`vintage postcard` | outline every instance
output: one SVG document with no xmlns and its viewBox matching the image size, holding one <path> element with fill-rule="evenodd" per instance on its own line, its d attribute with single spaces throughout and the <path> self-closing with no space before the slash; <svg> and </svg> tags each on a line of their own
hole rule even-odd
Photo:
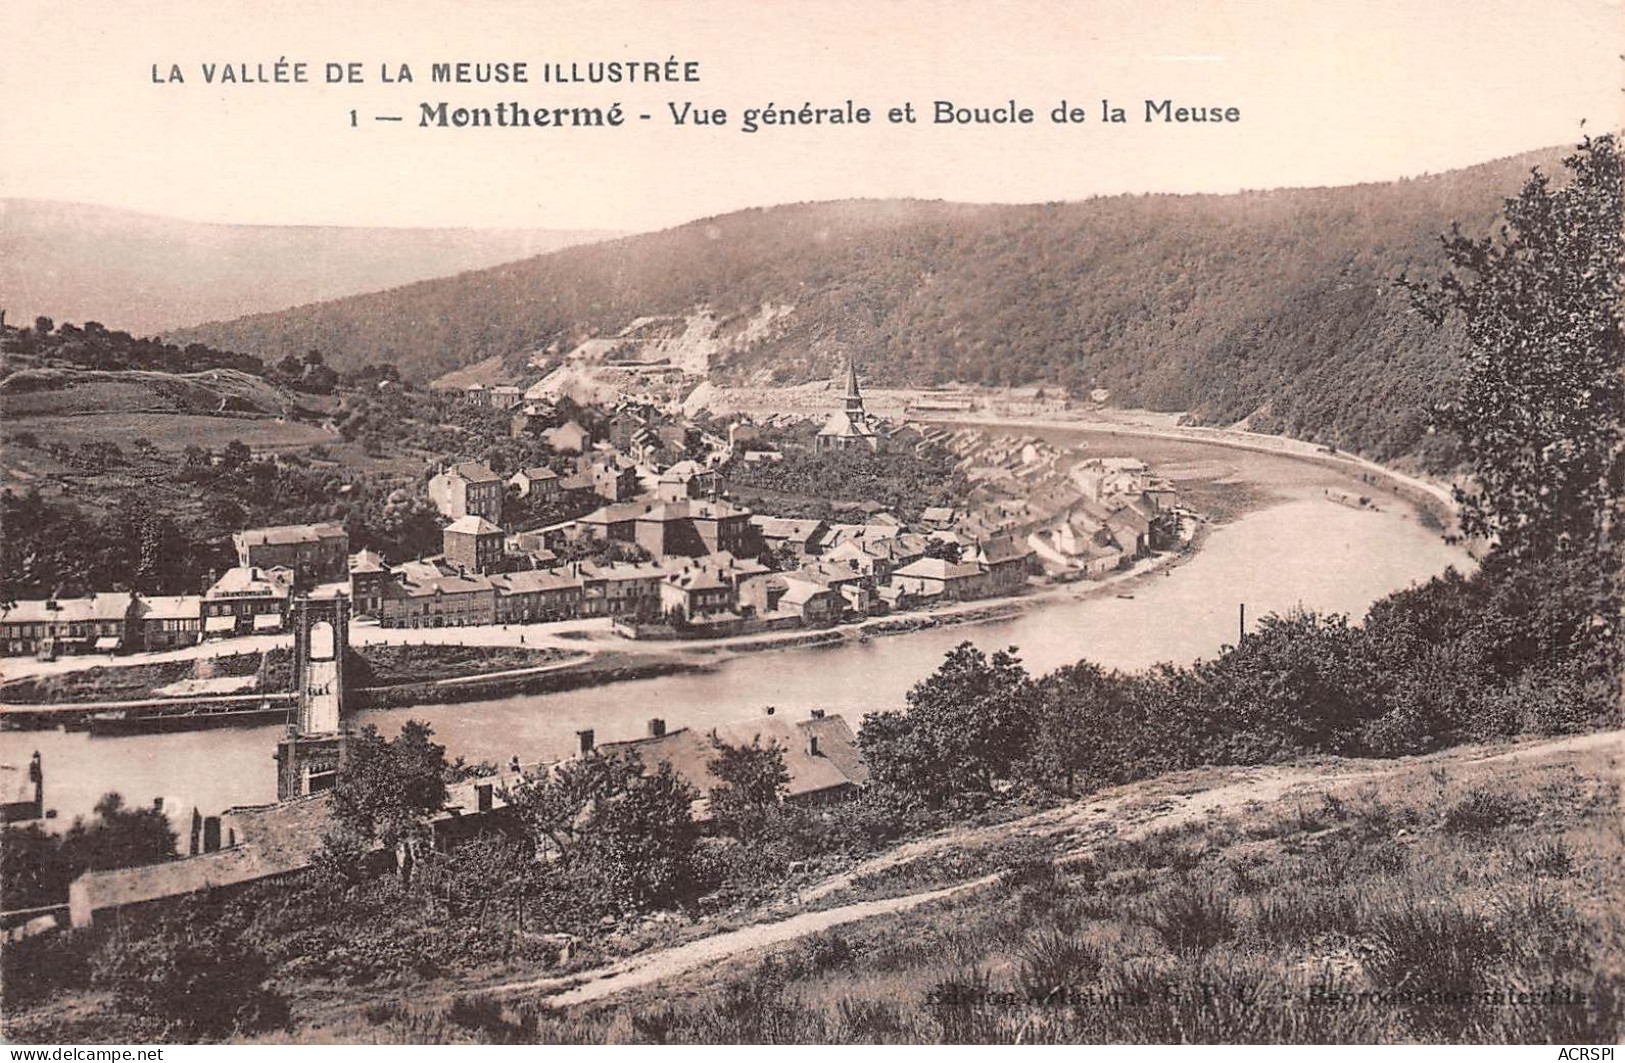
<svg viewBox="0 0 1625 1063">
<path fill-rule="evenodd" d="M 1625 10 L 1618 0 L 1106 0 L 753 2 L 9 0 L 0 19 L 0 1038 L 57 1060 L 162 1059 L 167 1046 L 629 1044 L 1539 1045 L 1554 1060 L 1610 1060 L 1625 1017 L 1625 837 L 1620 830 L 1625 369 L 1621 317 Z"/>
</svg>

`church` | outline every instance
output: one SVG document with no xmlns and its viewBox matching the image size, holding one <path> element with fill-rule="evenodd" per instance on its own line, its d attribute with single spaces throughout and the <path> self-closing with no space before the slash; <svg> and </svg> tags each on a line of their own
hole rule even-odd
<svg viewBox="0 0 1625 1063">
<path fill-rule="evenodd" d="M 879 436 L 865 409 L 859 386 L 854 362 L 849 359 L 847 367 L 847 386 L 842 409 L 831 414 L 817 435 L 816 450 L 842 450 L 864 445 L 873 452 L 879 450 Z"/>
</svg>

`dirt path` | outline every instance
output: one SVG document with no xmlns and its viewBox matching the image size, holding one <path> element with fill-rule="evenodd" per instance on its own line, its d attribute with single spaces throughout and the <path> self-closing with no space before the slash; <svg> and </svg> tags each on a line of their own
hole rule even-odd
<svg viewBox="0 0 1625 1063">
<path fill-rule="evenodd" d="M 799 903 L 810 903 L 852 886 L 854 880 L 952 848 L 969 848 L 1022 837 L 1058 840 L 1053 856 L 1058 862 L 1081 855 L 1106 838 L 1127 839 L 1210 816 L 1241 813 L 1248 804 L 1276 802 L 1298 788 L 1316 793 L 1362 780 L 1409 772 L 1432 763 L 1483 764 L 1527 758 L 1538 760 L 1573 753 L 1612 754 L 1617 769 L 1625 750 L 1625 729 L 1499 747 L 1477 748 L 1388 761 L 1319 763 L 1239 769 L 1200 769 L 1118 787 L 1074 803 L 1001 824 L 954 828 L 905 844 L 801 893 Z M 509 981 L 475 991 L 500 995 L 536 992 L 550 1005 L 565 1006 L 592 1002 L 842 925 L 912 908 L 990 884 L 1001 876 L 995 874 L 947 887 L 897 897 L 857 902 L 745 927 L 624 960 L 575 976 Z"/>
<path fill-rule="evenodd" d="M 792 941 L 843 924 L 910 909 L 997 881 L 997 874 L 923 893 L 864 902 L 797 915 L 777 922 L 757 924 L 635 957 L 577 976 L 504 983 L 487 991 L 500 995 L 540 990 L 550 1005 L 564 1006 L 586 1003 L 654 983 L 755 950 Z"/>
</svg>

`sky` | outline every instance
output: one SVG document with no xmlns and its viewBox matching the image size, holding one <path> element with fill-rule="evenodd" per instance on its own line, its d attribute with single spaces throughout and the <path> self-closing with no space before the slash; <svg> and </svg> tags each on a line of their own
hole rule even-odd
<svg viewBox="0 0 1625 1063">
<path fill-rule="evenodd" d="M 1126 192 L 1213 192 L 1382 180 L 1440 171 L 1550 145 L 1625 126 L 1625 11 L 1619 0 L 1190 0 L 1186 2 L 753 2 L 575 3 L 553 2 L 144 2 L 9 0 L 1 4 L 0 195 L 73 200 L 203 221 L 262 224 L 515 227 L 641 231 L 752 206 L 853 197 L 913 197 L 978 202 L 1038 202 Z M 631 117 L 622 129 L 420 129 L 420 104 L 621 107 Z M 674 59 L 699 63 L 699 83 L 569 86 L 536 83 L 544 63 Z M 742 111 L 763 105 L 837 107 L 849 99 L 874 111 L 871 124 L 741 130 Z M 433 85 L 431 63 L 527 61 L 531 85 Z M 931 123 L 933 101 L 988 108 L 1012 99 L 1036 112 L 1033 125 L 967 126 Z M 280 59 L 308 64 L 309 84 L 205 84 L 202 63 L 272 67 Z M 1143 122 L 1146 99 L 1239 109 L 1234 124 Z M 730 112 L 724 126 L 672 125 L 669 103 Z M 327 61 L 361 62 L 364 84 L 322 84 Z M 1052 124 L 1048 115 L 1063 99 L 1087 112 L 1083 124 Z M 413 83 L 381 84 L 380 66 L 410 63 Z M 921 115 L 917 124 L 888 123 L 886 111 L 910 101 Z M 1126 124 L 1098 120 L 1103 97 L 1125 110 Z M 180 66 L 185 84 L 167 81 L 171 63 Z"/>
</svg>

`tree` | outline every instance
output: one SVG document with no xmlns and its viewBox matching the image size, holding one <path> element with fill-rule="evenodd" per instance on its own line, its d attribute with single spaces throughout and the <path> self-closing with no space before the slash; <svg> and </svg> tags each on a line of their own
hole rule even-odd
<svg viewBox="0 0 1625 1063">
<path fill-rule="evenodd" d="M 1625 181 L 1614 135 L 1586 139 L 1564 163 L 1570 180 L 1561 188 L 1535 170 L 1517 197 L 1504 202 L 1504 224 L 1496 235 L 1472 240 L 1455 228 L 1442 242 L 1451 270 L 1434 284 L 1406 284 L 1418 309 L 1435 324 L 1458 323 L 1469 343 L 1460 397 L 1437 410 L 1439 424 L 1457 434 L 1476 481 L 1457 490 L 1463 532 L 1495 542 L 1486 570 L 1497 579 L 1502 573 L 1579 563 L 1575 570 L 1587 587 L 1589 632 L 1579 653 L 1592 659 L 1607 698 L 1616 696 L 1622 661 L 1620 531 L 1625 495 L 1625 346 L 1620 307 L 1625 288 Z"/>
<path fill-rule="evenodd" d="M 55 328 L 55 324 L 52 318 L 42 315 L 36 317 L 33 326 L 33 332 L 36 338 L 41 338 L 49 335 Z"/>
<path fill-rule="evenodd" d="M 608 756 L 595 753 L 526 775 L 509 791 L 508 801 L 517 811 L 526 831 L 538 849 L 558 861 L 568 864 L 581 855 L 593 814 L 599 805 L 625 792 L 643 769 L 641 759 L 631 753 Z"/>
<path fill-rule="evenodd" d="M 252 450 L 240 440 L 234 439 L 225 445 L 220 454 L 220 468 L 230 471 L 238 469 L 252 461 Z"/>
<path fill-rule="evenodd" d="M 721 781 L 709 793 L 709 806 L 712 818 L 720 829 L 744 840 L 758 833 L 766 816 L 781 802 L 788 791 L 790 776 L 784 761 L 784 749 L 773 741 L 764 747 L 758 734 L 749 745 L 732 745 L 712 736 L 712 743 L 715 754 L 708 764 L 709 772 Z"/>
<path fill-rule="evenodd" d="M 638 755 L 628 752 L 605 755 L 596 752 L 523 778 L 507 795 L 538 850 L 548 857 L 557 874 L 582 872 L 609 892 L 611 902 L 626 910 L 671 902 L 691 877 L 691 858 L 697 833 L 689 807 L 699 794 L 666 763 L 648 773 Z"/>
<path fill-rule="evenodd" d="M 1571 181 L 1560 189 L 1536 169 L 1518 197 L 1505 202 L 1504 223 L 1496 235 L 1474 240 L 1456 228 L 1442 241 L 1451 270 L 1434 285 L 1410 284 L 1416 306 L 1433 322 L 1459 321 L 1470 343 L 1460 399 L 1438 408 L 1439 423 L 1457 434 L 1478 482 L 1457 492 L 1464 532 L 1495 541 L 1508 556 L 1543 557 L 1573 549 L 1602 558 L 1618 516 L 1621 493 L 1621 410 L 1625 408 L 1625 361 L 1620 358 L 1623 230 L 1621 160 L 1613 135 L 1585 140 L 1565 162 Z"/>
<path fill-rule="evenodd" d="M 410 886 L 413 867 L 426 837 L 427 820 L 444 807 L 448 795 L 443 779 L 446 768 L 445 747 L 430 741 L 434 731 L 419 721 L 408 720 L 395 740 L 384 740 L 373 725 L 367 725 L 347 743 L 344 762 L 333 792 L 333 818 L 340 829 L 398 854 L 401 881 Z"/>
<path fill-rule="evenodd" d="M 588 837 L 595 864 L 601 869 L 622 904 L 634 910 L 671 903 L 692 879 L 692 859 L 697 830 L 691 816 L 691 804 L 700 795 L 674 771 L 669 762 L 662 762 L 657 770 L 634 778 L 625 792 L 601 804 L 594 815 Z"/>
<path fill-rule="evenodd" d="M 127 809 L 122 796 L 114 791 L 102 796 L 94 805 L 95 819 L 88 823 L 78 819 L 62 838 L 67 860 L 77 873 L 86 870 L 102 870 L 145 865 L 172 859 L 177 855 L 176 839 L 165 816 L 155 808 Z"/>
<path fill-rule="evenodd" d="M 909 690 L 907 713 L 888 711 L 865 715 L 858 739 L 873 778 L 884 786 L 919 795 L 933 805 L 941 805 L 957 794 L 973 792 L 987 794 L 1024 753 L 1031 735 L 1036 698 L 1032 680 L 1012 650 L 987 655 L 967 641 L 952 649 L 936 672 Z"/>
</svg>

